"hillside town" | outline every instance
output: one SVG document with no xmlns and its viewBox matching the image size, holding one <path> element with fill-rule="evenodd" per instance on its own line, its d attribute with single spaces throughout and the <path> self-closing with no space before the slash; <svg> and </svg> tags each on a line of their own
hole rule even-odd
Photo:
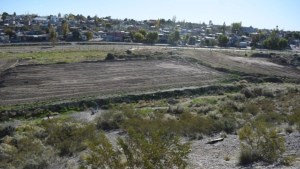
<svg viewBox="0 0 300 169">
<path fill-rule="evenodd" d="M 211 47 L 228 47 L 268 49 L 282 50 L 286 49 L 299 50 L 300 38 L 300 32 L 279 30 L 278 26 L 272 30 L 255 28 L 251 26 L 247 27 L 243 26 L 242 22 L 230 23 L 224 23 L 221 25 L 215 25 L 212 20 L 207 23 L 193 23 L 182 21 L 177 21 L 175 16 L 171 19 L 158 19 L 138 21 L 131 19 L 114 19 L 110 17 L 87 16 L 70 14 L 61 15 L 39 16 L 34 14 L 18 15 L 16 13 L 10 14 L 3 12 L 0 16 L 0 43 L 16 43 L 39 42 L 51 42 L 55 43 L 60 42 L 85 41 L 100 42 L 125 42 L 129 43 L 134 42 L 138 43 L 165 44 L 176 46 Z"/>
</svg>

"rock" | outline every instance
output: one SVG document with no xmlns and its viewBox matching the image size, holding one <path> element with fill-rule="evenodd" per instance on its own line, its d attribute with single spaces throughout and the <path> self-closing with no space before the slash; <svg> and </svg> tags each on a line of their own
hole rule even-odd
<svg viewBox="0 0 300 169">
<path fill-rule="evenodd" d="M 207 142 L 206 144 L 215 144 L 216 143 L 224 140 L 224 138 L 216 138 L 218 139 L 214 139 Z"/>
</svg>

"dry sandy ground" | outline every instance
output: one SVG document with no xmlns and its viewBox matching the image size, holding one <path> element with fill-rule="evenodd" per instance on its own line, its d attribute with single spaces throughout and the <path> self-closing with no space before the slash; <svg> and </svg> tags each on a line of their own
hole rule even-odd
<svg viewBox="0 0 300 169">
<path fill-rule="evenodd" d="M 189 168 L 194 169 L 239 169 L 237 168 L 253 169 L 299 169 L 300 163 L 300 132 L 295 132 L 285 136 L 287 149 L 286 151 L 286 155 L 293 155 L 297 156 L 296 161 L 293 166 L 284 166 L 276 164 L 271 165 L 260 163 L 253 164 L 252 166 L 242 166 L 238 165 L 238 160 L 240 148 L 239 140 L 237 135 L 227 135 L 227 138 L 224 139 L 224 141 L 213 144 L 205 144 L 213 138 L 208 137 L 201 140 L 192 141 L 192 150 L 189 156 L 190 164 Z M 227 162 L 224 157 L 228 157 L 229 159 Z"/>
</svg>

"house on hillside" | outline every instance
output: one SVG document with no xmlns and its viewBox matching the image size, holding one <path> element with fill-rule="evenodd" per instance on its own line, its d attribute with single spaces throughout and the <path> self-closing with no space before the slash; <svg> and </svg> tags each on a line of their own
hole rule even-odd
<svg viewBox="0 0 300 169">
<path fill-rule="evenodd" d="M 32 22 L 34 24 L 47 24 L 49 21 L 47 17 L 37 17 L 33 19 Z"/>
<path fill-rule="evenodd" d="M 112 42 L 122 42 L 126 39 L 130 38 L 129 33 L 130 32 L 120 31 L 116 31 L 112 32 L 107 32 L 105 38 L 104 36 L 105 41 Z"/>
</svg>

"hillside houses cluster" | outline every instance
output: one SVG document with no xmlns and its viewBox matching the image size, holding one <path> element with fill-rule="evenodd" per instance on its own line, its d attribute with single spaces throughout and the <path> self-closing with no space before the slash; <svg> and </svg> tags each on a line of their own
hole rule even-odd
<svg viewBox="0 0 300 169">
<path fill-rule="evenodd" d="M 134 42 L 138 41 L 134 37 L 134 33 L 144 29 L 147 32 L 158 32 L 158 38 L 156 43 L 166 44 L 170 44 L 170 37 L 175 31 L 179 32 L 180 38 L 175 45 L 206 46 L 215 46 L 219 44 L 218 39 L 219 35 L 225 35 L 228 40 L 226 42 L 225 47 L 245 47 L 254 46 L 259 48 L 263 48 L 263 41 L 265 40 L 276 30 L 276 36 L 287 39 L 289 44 L 293 47 L 298 48 L 300 43 L 299 36 L 299 32 L 294 32 L 279 30 L 278 29 L 270 30 L 264 29 L 260 30 L 252 27 L 244 27 L 240 26 L 237 30 L 233 30 L 233 26 L 224 24 L 222 25 L 214 25 L 211 20 L 209 24 L 201 23 L 200 24 L 181 21 L 169 20 L 162 19 L 138 21 L 131 19 L 126 19 L 122 20 L 109 17 L 104 17 L 100 18 L 96 16 L 92 17 L 88 16 L 76 15 L 71 14 L 62 16 L 61 14 L 47 16 L 29 15 L 20 15 L 3 13 L 0 17 L 0 43 L 37 42 L 42 42 L 49 41 L 49 28 L 50 26 L 54 28 L 56 32 L 58 41 L 95 41 L 118 42 Z"/>
</svg>

